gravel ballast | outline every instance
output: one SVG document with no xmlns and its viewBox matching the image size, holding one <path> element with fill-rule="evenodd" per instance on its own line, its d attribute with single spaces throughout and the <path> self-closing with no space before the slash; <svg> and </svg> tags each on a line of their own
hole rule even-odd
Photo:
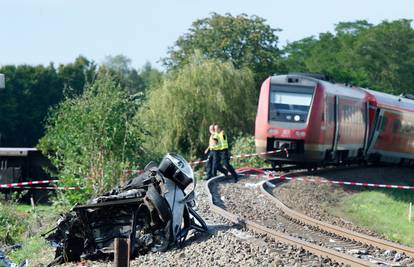
<svg viewBox="0 0 414 267">
<path fill-rule="evenodd" d="M 367 229 L 335 215 L 335 210 L 340 204 L 341 200 L 356 192 L 363 190 L 368 190 L 373 188 L 354 186 L 343 186 L 331 184 L 308 182 L 293 180 L 293 181 L 282 183 L 272 189 L 272 194 L 278 198 L 283 203 L 290 208 L 307 215 L 315 219 L 345 228 L 357 232 L 384 239 L 384 236 L 371 230 Z M 356 167 L 337 169 L 332 170 L 328 169 L 315 172 L 312 175 L 306 174 L 306 176 L 299 174 L 296 175 L 300 177 L 317 178 L 332 180 L 356 182 L 367 182 L 379 184 L 389 184 L 414 185 L 414 172 L 412 168 L 398 167 L 391 166 L 387 167 L 374 167 Z"/>
</svg>

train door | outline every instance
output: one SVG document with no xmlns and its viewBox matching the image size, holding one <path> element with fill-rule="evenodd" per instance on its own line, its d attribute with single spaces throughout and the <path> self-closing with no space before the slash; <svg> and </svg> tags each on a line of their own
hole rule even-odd
<svg viewBox="0 0 414 267">
<path fill-rule="evenodd" d="M 337 108 L 335 103 L 338 101 L 336 96 L 327 93 L 325 101 L 325 109 L 324 124 L 322 127 L 324 134 L 324 141 L 323 143 L 325 151 L 325 161 L 330 162 L 335 158 L 335 152 L 337 144 L 335 138 L 337 135 L 337 130 L 339 127 L 336 122 L 338 120 L 336 119 L 337 115 L 336 112 Z"/>
<path fill-rule="evenodd" d="M 364 142 L 363 153 L 363 157 L 365 157 L 367 152 L 368 144 L 369 140 L 370 128 L 369 129 L 370 118 L 369 113 L 370 115 L 369 108 L 369 104 L 368 100 L 365 104 L 364 120 L 365 126 Z"/>
<path fill-rule="evenodd" d="M 375 144 L 381 132 L 386 124 L 386 119 L 384 116 L 384 110 L 382 109 L 377 109 L 375 115 L 375 117 L 373 125 L 374 125 L 373 130 L 369 137 L 367 147 L 367 151 L 366 153 L 368 154 L 372 152 Z"/>
<path fill-rule="evenodd" d="M 340 137 L 340 127 L 339 108 L 339 96 L 334 96 L 333 110 L 334 126 L 334 131 L 332 147 L 333 154 L 333 158 L 336 158 L 338 148 L 338 144 Z"/>
</svg>

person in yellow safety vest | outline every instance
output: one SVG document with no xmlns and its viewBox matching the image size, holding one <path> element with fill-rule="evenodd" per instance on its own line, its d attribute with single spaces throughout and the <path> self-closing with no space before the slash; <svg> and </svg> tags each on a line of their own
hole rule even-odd
<svg viewBox="0 0 414 267">
<path fill-rule="evenodd" d="M 206 180 L 210 179 L 211 177 L 216 176 L 218 170 L 227 176 L 227 170 L 222 167 L 221 164 L 215 165 L 214 164 L 215 161 L 217 157 L 219 157 L 217 151 L 220 147 L 219 146 L 218 134 L 214 131 L 214 125 L 210 125 L 209 129 L 210 135 L 209 141 L 209 145 L 206 149 L 204 153 L 207 154 L 206 171 Z"/>
<path fill-rule="evenodd" d="M 227 136 L 226 135 L 219 125 L 215 125 L 213 130 L 217 133 L 218 139 L 218 147 L 216 153 L 217 154 L 213 163 L 213 171 L 216 170 L 215 168 L 221 167 L 221 161 L 223 161 L 224 168 L 225 168 L 231 173 L 236 183 L 238 180 L 238 175 L 230 163 L 230 154 L 228 148 L 229 148 Z M 212 174 L 215 176 L 216 172 Z"/>
</svg>

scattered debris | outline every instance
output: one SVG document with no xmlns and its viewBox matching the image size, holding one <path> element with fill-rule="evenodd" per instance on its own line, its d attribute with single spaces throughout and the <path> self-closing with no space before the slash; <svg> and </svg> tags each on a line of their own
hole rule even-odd
<svg viewBox="0 0 414 267">
<path fill-rule="evenodd" d="M 169 153 L 164 157 L 159 166 L 152 162 L 147 165 L 142 174 L 129 181 L 125 186 L 116 188 L 111 191 L 91 200 L 85 205 L 76 205 L 71 212 L 63 216 L 58 220 L 56 228 L 46 238 L 56 249 L 55 258 L 49 266 L 71 261 L 106 259 L 114 257 L 114 238 L 129 238 L 132 258 L 150 251 L 166 251 L 171 245 L 181 245 L 185 240 L 190 230 L 206 231 L 207 227 L 204 221 L 193 209 L 195 203 L 194 196 L 195 183 L 193 171 L 187 161 L 177 154 Z M 193 182 L 194 188 L 187 195 L 184 191 Z"/>
<path fill-rule="evenodd" d="M 349 252 L 347 253 L 352 254 L 363 255 L 367 255 L 368 253 L 369 252 L 365 249 L 351 249 L 347 251 Z"/>
<path fill-rule="evenodd" d="M 245 240 L 253 238 L 253 236 L 247 232 L 246 231 L 242 231 L 238 229 L 232 229 L 230 232 L 236 237 L 240 239 Z"/>
<path fill-rule="evenodd" d="M 243 185 L 247 188 L 251 188 L 254 189 L 259 187 L 264 182 L 262 181 L 261 181 L 257 183 L 246 183 Z"/>
</svg>

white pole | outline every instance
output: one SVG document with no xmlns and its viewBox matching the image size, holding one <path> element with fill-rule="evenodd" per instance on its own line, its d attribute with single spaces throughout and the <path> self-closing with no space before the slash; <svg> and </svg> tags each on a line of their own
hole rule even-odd
<svg viewBox="0 0 414 267">
<path fill-rule="evenodd" d="M 32 197 L 30 198 L 32 209 L 35 209 L 35 205 L 34 198 Z"/>
<path fill-rule="evenodd" d="M 409 222 L 411 222 L 412 212 L 412 204 L 410 201 L 409 208 L 409 213 L 408 218 L 409 216 L 408 220 L 409 218 Z"/>
</svg>

